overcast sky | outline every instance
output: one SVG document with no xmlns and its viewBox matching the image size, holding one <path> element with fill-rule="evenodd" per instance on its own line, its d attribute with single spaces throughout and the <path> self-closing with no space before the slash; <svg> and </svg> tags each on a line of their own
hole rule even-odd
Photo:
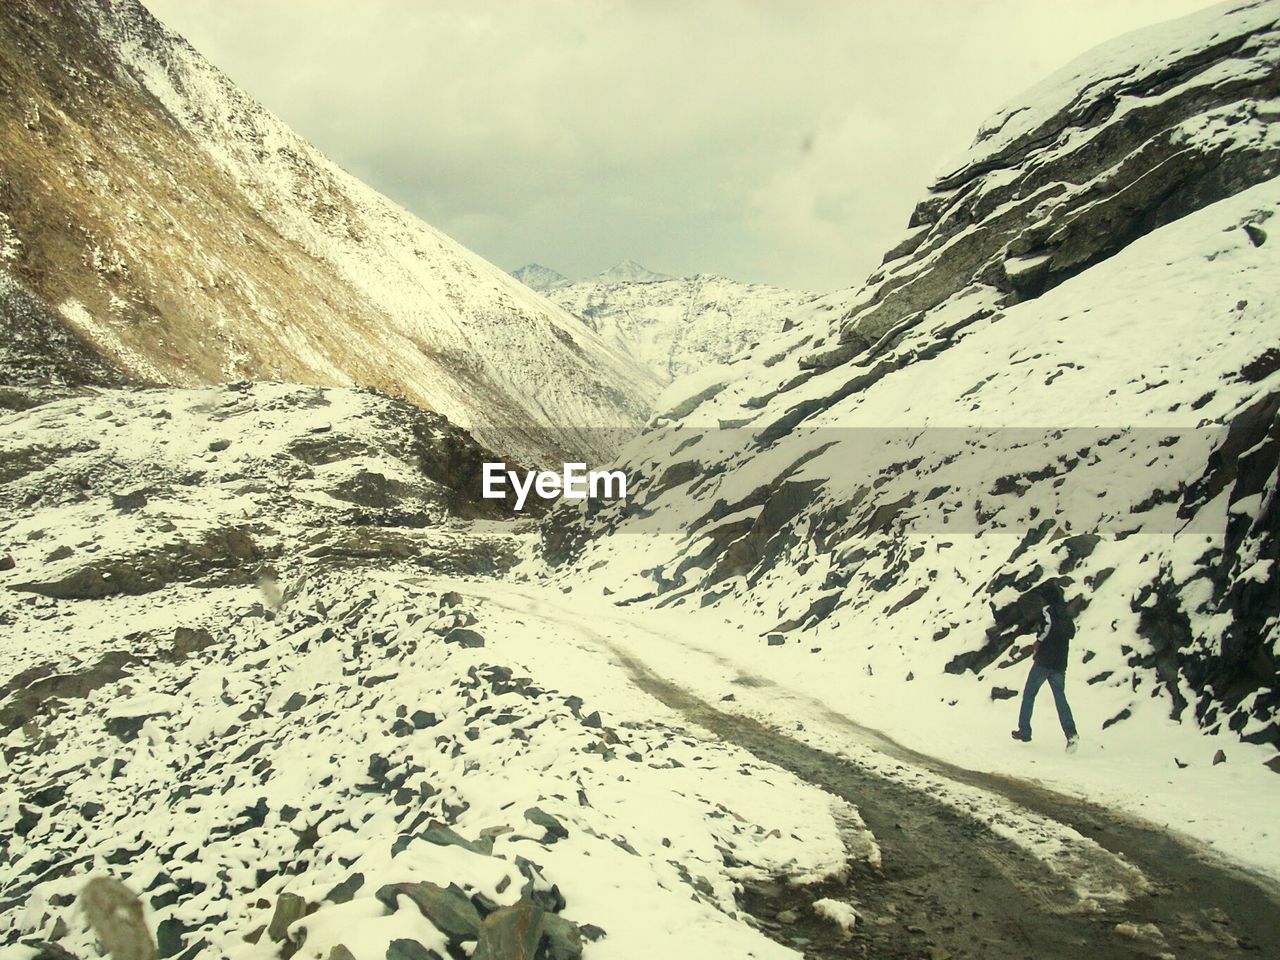
<svg viewBox="0 0 1280 960">
<path fill-rule="evenodd" d="M 932 174 L 968 144 L 981 121 L 1038 79 L 1094 45 L 1121 33 L 1208 5 L 1198 0 L 459 0 L 143 0 L 244 88 L 350 171 L 506 270 L 534 260 L 579 278 L 631 256 L 655 270 L 684 275 L 703 271 L 821 291 L 852 285 L 867 275 L 899 233 Z"/>
</svg>

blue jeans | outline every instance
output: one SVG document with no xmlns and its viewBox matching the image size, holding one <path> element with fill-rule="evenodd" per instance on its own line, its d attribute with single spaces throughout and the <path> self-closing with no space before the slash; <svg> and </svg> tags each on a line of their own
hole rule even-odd
<svg viewBox="0 0 1280 960">
<path fill-rule="evenodd" d="M 1043 683 L 1047 680 L 1053 694 L 1059 720 L 1065 735 L 1069 738 L 1076 735 L 1076 728 L 1070 708 L 1065 695 L 1065 672 L 1048 669 L 1034 662 L 1028 675 L 1023 694 L 1019 719 L 1019 731 L 1029 739 L 1031 735 L 1031 720 L 1036 696 Z"/>
</svg>

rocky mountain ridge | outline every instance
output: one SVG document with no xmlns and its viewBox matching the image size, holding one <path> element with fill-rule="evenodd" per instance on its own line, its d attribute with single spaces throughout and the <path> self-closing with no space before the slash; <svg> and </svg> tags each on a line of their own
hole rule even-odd
<svg viewBox="0 0 1280 960">
<path fill-rule="evenodd" d="M 647 368 L 663 384 L 727 361 L 735 355 L 769 339 L 817 300 L 814 294 L 759 284 L 745 283 L 708 273 L 679 278 L 657 274 L 629 259 L 591 278 L 573 282 L 553 271 L 554 277 L 534 274 L 528 266 L 514 274 L 524 280 L 527 275 L 548 298 L 579 318 L 608 345 Z"/>
<path fill-rule="evenodd" d="M 5 94 L 0 104 L 0 259 L 5 300 L 38 305 L 38 325 L 4 311 L 9 342 L 26 338 L 23 353 L 62 358 L 66 380 L 84 376 L 90 354 L 118 378 L 186 386 L 249 379 L 374 387 L 443 414 L 516 459 L 548 461 L 570 454 L 597 456 L 611 443 L 608 427 L 630 429 L 644 418 L 657 386 L 644 370 L 617 354 L 566 313 L 351 177 L 241 91 L 134 0 L 23 2 L 6 4 L 0 25 Z"/>
</svg>

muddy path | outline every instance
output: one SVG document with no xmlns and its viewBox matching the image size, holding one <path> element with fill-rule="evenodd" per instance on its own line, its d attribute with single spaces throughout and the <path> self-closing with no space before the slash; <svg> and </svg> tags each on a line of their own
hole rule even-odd
<svg viewBox="0 0 1280 960">
<path fill-rule="evenodd" d="M 1122 903 L 1081 901 L 1068 873 L 1050 870 L 1042 860 L 911 781 L 886 774 L 885 764 L 868 765 L 807 745 L 762 722 L 710 705 L 614 642 L 608 621 L 585 624 L 568 600 L 549 599 L 545 592 L 503 584 L 500 591 L 469 583 L 475 596 L 514 612 L 551 621 L 607 651 L 641 689 L 703 729 L 854 804 L 882 849 L 882 869 L 856 863 L 849 878 L 802 890 L 771 883 L 747 890 L 741 904 L 770 936 L 812 958 L 1039 958 L 1219 958 L 1249 956 L 1280 957 L 1280 893 L 1274 884 L 1203 856 L 1191 843 L 1148 824 L 1028 782 L 965 769 L 914 752 L 817 704 L 828 724 L 892 760 L 889 767 L 912 768 L 987 791 L 1013 806 L 1071 827 L 1096 844 L 1100 855 L 1139 867 L 1150 884 Z M 849 938 L 812 913 L 811 902 L 826 895 L 855 902 L 861 919 Z M 739 676 L 745 686 L 776 686 L 765 678 Z M 634 618 L 626 618 L 626 627 L 651 633 Z"/>
</svg>

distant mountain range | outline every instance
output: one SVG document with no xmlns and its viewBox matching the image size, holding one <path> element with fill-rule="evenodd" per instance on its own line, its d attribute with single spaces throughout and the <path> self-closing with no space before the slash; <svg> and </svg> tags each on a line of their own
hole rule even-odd
<svg viewBox="0 0 1280 960">
<path fill-rule="evenodd" d="M 814 294 L 758 284 L 744 283 L 708 273 L 689 277 L 673 277 L 650 270 L 634 260 L 628 259 L 584 281 L 572 281 L 556 270 L 537 264 L 528 264 L 512 274 L 579 318 L 609 345 L 638 362 L 663 382 L 727 361 L 748 347 L 777 333 L 799 308 L 815 299 Z"/>
</svg>

